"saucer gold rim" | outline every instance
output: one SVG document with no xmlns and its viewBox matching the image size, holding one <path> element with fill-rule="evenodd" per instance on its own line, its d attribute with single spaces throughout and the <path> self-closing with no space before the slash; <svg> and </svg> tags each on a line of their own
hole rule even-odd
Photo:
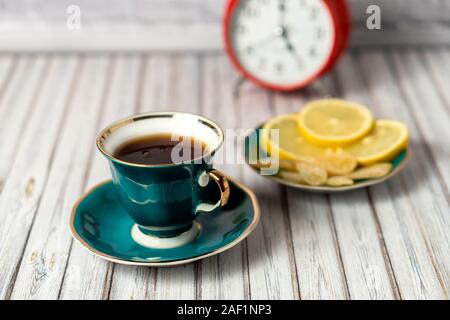
<svg viewBox="0 0 450 320">
<path fill-rule="evenodd" d="M 83 199 L 98 188 L 113 181 L 109 179 L 98 183 L 92 187 L 82 195 L 78 199 L 73 206 L 71 212 L 69 219 L 69 227 L 72 237 L 83 247 L 90 252 L 99 257 L 112 262 L 125 265 L 143 266 L 164 267 L 176 266 L 186 264 L 218 254 L 234 247 L 247 237 L 256 227 L 260 219 L 260 208 L 255 194 L 247 187 L 233 179 L 227 176 L 227 179 L 232 182 L 247 193 L 251 200 L 254 210 L 254 215 L 250 224 L 239 237 L 224 246 L 205 254 L 186 259 L 158 262 L 138 262 L 120 259 L 103 253 L 92 247 L 81 238 L 74 227 L 74 221 L 77 208 Z"/>
<path fill-rule="evenodd" d="M 251 165 L 246 161 L 247 165 L 254 171 L 259 175 L 263 177 L 274 181 L 286 186 L 292 187 L 301 190 L 320 193 L 334 193 L 350 191 L 372 186 L 383 182 L 391 178 L 401 171 L 409 162 L 411 158 L 412 154 L 410 148 L 406 148 L 406 155 L 402 162 L 395 167 L 390 173 L 385 176 L 381 178 L 376 179 L 372 179 L 361 182 L 357 182 L 353 185 L 344 187 L 338 187 L 316 186 L 311 186 L 300 184 L 295 183 L 284 180 L 275 175 L 260 175 L 257 169 Z"/>
</svg>

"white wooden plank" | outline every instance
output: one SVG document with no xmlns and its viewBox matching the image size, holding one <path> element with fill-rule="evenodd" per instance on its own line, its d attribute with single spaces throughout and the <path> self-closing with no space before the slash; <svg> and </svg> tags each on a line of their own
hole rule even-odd
<svg viewBox="0 0 450 320">
<path fill-rule="evenodd" d="M 174 59 L 161 58 L 159 62 L 155 59 L 153 63 L 153 71 L 151 79 L 153 83 L 160 81 L 161 72 L 158 71 L 157 65 L 164 65 L 168 68 L 169 82 L 160 83 L 164 93 L 160 97 L 159 103 L 155 103 L 159 110 L 173 110 L 199 113 L 199 76 L 198 59 L 193 57 L 181 57 Z M 196 293 L 195 272 L 193 263 L 179 267 L 155 269 L 156 275 L 156 285 L 155 290 L 149 297 L 156 299 L 194 299 Z"/>
<path fill-rule="evenodd" d="M 47 4 L 42 6 L 4 4 L 0 13 L 1 20 L 0 37 L 1 49 L 12 51 L 16 50 L 31 51 L 55 50 L 59 51 L 82 50 L 89 51 L 104 50 L 222 50 L 222 43 L 220 35 L 221 20 L 226 0 L 211 0 L 207 1 L 193 0 L 166 1 L 162 0 L 144 1 L 109 1 L 107 7 L 91 1 L 80 1 L 75 4 L 81 9 L 81 28 L 73 31 L 66 26 L 68 17 L 66 1 L 57 1 Z M 450 29 L 446 23 L 450 6 L 447 0 L 363 0 L 352 0 L 348 2 L 352 12 L 353 31 L 352 45 L 375 45 L 440 44 L 448 44 L 450 40 Z M 366 11 L 369 5 L 378 5 L 381 10 L 381 30 L 370 30 L 365 26 L 369 15 Z"/>
<path fill-rule="evenodd" d="M 450 130 L 448 126 L 450 116 L 431 83 L 430 79 L 423 66 L 418 55 L 412 52 L 392 54 L 398 75 L 397 80 L 402 89 L 403 96 L 407 104 L 417 129 L 421 135 L 417 143 L 424 146 L 422 154 L 416 156 L 427 163 L 421 163 L 427 170 L 422 177 L 429 177 L 428 181 L 419 182 L 425 187 L 426 183 L 430 183 L 427 189 L 432 192 L 414 198 L 414 204 L 420 203 L 428 213 L 419 214 L 424 227 L 430 238 L 429 248 L 435 259 L 434 263 L 443 286 L 448 294 L 450 283 L 450 262 L 448 258 L 450 254 L 450 231 L 449 200 L 449 195 L 446 184 L 449 180 L 448 160 L 450 156 L 450 151 L 448 144 L 442 143 L 442 138 L 449 136 Z M 437 175 L 437 179 L 432 179 L 433 175 Z"/>
<path fill-rule="evenodd" d="M 10 54 L 5 54 L 7 55 L 1 55 L 0 58 L 0 99 L 2 99 L 2 95 L 6 87 L 8 86 L 10 77 L 14 72 L 16 61 L 15 56 L 14 56 Z M 0 109 L 1 111 L 1 107 L 0 105 Z"/>
<path fill-rule="evenodd" d="M 35 25 L 35 21 L 30 21 L 25 25 L 20 21 L 9 21 L 3 24 L 3 30 L 0 30 L 0 52 L 23 52 L 27 53 L 40 52 L 84 52 L 88 53 L 103 52 L 146 52 L 150 51 L 157 52 L 169 51 L 174 52 L 208 52 L 212 53 L 224 50 L 221 35 L 221 24 L 217 22 L 198 23 L 187 25 L 179 23 L 161 23 L 154 25 L 140 25 L 126 21 L 118 22 L 104 21 L 99 25 L 90 26 L 85 24 L 81 30 L 72 31 L 65 27 L 65 22 Z M 376 48 L 382 46 L 396 47 L 403 46 L 444 46 L 450 44 L 450 29 L 447 25 L 429 21 L 427 28 L 420 23 L 412 21 L 408 23 L 388 25 L 393 27 L 381 30 L 368 30 L 365 26 L 365 22 L 357 22 L 352 34 L 350 46 L 354 48 Z"/>
<path fill-rule="evenodd" d="M 314 299 L 344 299 L 348 297 L 344 272 L 340 258 L 340 249 L 336 241 L 334 226 L 329 202 L 326 196 L 317 194 L 310 194 L 291 188 L 286 188 L 290 225 L 291 225 L 293 245 L 301 299 L 307 300 Z M 326 90 L 331 80 L 327 77 L 320 80 L 321 84 L 315 83 L 313 87 L 300 93 L 286 95 L 276 94 L 274 102 L 276 114 L 297 112 L 307 99 L 320 98 L 332 93 Z"/>
<path fill-rule="evenodd" d="M 347 284 L 351 299 L 391 299 L 395 297 L 388 273 L 380 244 L 374 219 L 371 210 L 366 192 L 363 190 L 350 192 L 345 195 L 334 195 L 330 196 L 331 205 L 337 233 L 337 237 L 341 250 L 342 258 L 347 278 Z"/>
<path fill-rule="evenodd" d="M 45 76 L 44 69 L 47 64 L 42 57 L 34 58 L 20 58 L 17 63 L 14 74 L 9 80 L 9 84 L 4 91 L 0 101 L 0 136 L 8 136 L 8 139 L 4 139 L 0 145 L 0 156 L 2 160 L 2 164 L 0 167 L 0 192 L 10 170 L 17 151 L 18 141 L 22 136 L 23 131 L 27 122 L 32 116 L 35 111 L 34 101 Z"/>
<path fill-rule="evenodd" d="M 81 30 L 71 30 L 66 27 L 66 22 L 49 23 L 37 20 L 29 21 L 25 24 L 20 20 L 9 20 L 2 22 L 0 30 L 0 51 L 9 52 L 71 52 L 75 51 L 92 52 L 118 52 L 131 51 L 135 52 L 158 51 L 213 51 L 222 49 L 221 32 L 220 24 L 215 22 L 204 22 L 187 24 L 183 23 L 172 23 L 162 22 L 155 24 L 141 24 L 135 20 L 114 21 L 105 25 L 102 21 L 95 20 L 90 22 L 83 21 Z"/>
<path fill-rule="evenodd" d="M 120 265 L 116 265 L 113 275 L 111 289 L 110 299 L 121 300 L 143 300 L 148 298 L 154 290 L 156 278 L 155 273 L 151 268 L 130 266 Z"/>
<path fill-rule="evenodd" d="M 215 167 L 226 174 L 239 180 L 242 178 L 242 164 L 237 163 L 237 153 L 241 152 L 239 147 L 241 142 L 238 136 L 239 132 L 237 110 L 233 95 L 233 91 L 238 77 L 230 67 L 229 62 L 224 55 L 207 57 L 203 58 L 202 99 L 202 115 L 208 117 L 219 124 L 225 132 L 225 142 L 222 148 L 216 155 L 216 162 Z M 200 293 L 198 298 L 205 299 L 243 299 L 248 298 L 248 280 L 247 252 L 243 243 L 228 251 L 201 261 L 200 266 Z"/>
<path fill-rule="evenodd" d="M 77 243 L 74 242 L 70 255 L 65 276 L 60 295 L 60 299 L 97 299 L 108 298 L 111 282 L 111 275 L 114 271 L 114 265 L 102 259 L 95 256 Z M 108 66 L 109 72 L 106 76 L 103 96 L 102 100 L 98 102 L 102 107 L 100 125 L 97 129 L 97 131 L 114 121 L 132 114 L 136 113 L 136 87 L 140 65 L 139 58 L 134 56 L 120 56 L 114 58 L 112 63 Z M 87 189 L 103 180 L 110 178 L 110 174 L 106 159 L 95 150 L 91 166 L 88 169 L 87 183 L 85 188 Z M 94 148 L 94 137 L 92 137 L 91 148 Z"/>
<path fill-rule="evenodd" d="M 429 49 L 424 52 L 424 60 L 426 63 L 427 69 L 433 81 L 435 88 L 439 95 L 442 99 L 445 106 L 448 112 L 450 112 L 450 95 L 447 89 L 447 86 L 450 80 L 450 50 L 440 49 L 442 50 L 433 50 Z"/>
<path fill-rule="evenodd" d="M 57 147 L 47 183 L 41 200 L 17 277 L 11 299 L 57 299 L 64 274 L 72 240 L 67 228 L 67 217 L 73 204 L 77 199 L 84 186 L 87 167 L 93 150 L 91 146 L 97 130 L 96 126 L 101 107 L 101 101 L 108 60 L 104 58 L 92 58 L 82 62 L 81 74 L 77 80 L 79 87 L 75 89 L 66 121 L 63 125 L 64 129 L 56 142 Z"/>
<path fill-rule="evenodd" d="M 154 285 L 155 275 L 151 268 L 127 266 L 121 265 L 114 265 L 114 273 L 111 277 L 111 282 L 110 299 L 134 299 L 139 300 L 146 299 L 148 293 L 154 291 Z M 141 58 L 142 60 L 140 64 L 135 85 L 135 97 L 130 98 L 134 101 L 136 108 L 136 113 L 145 112 L 149 112 L 153 109 L 153 105 L 148 105 L 149 92 L 152 92 L 148 88 L 148 83 L 145 82 L 149 77 L 152 71 L 150 69 L 151 64 L 149 58 Z"/>
<path fill-rule="evenodd" d="M 38 112 L 34 113 L 18 146 L 17 157 L 0 198 L 0 218 L 3 222 L 0 226 L 0 270 L 0 296 L 8 298 L 13 285 L 16 271 L 21 261 L 24 246 L 27 241 L 30 228 L 33 223 L 36 211 L 39 206 L 41 196 L 46 185 L 49 168 L 52 163 L 54 146 L 58 137 L 62 119 L 65 115 L 66 103 L 73 82 L 77 64 L 75 58 L 55 58 L 51 65 L 50 73 L 34 106 Z"/>
<path fill-rule="evenodd" d="M 450 158 L 450 148 L 448 144 L 441 142 L 442 137 L 450 137 L 450 115 L 448 107 L 439 95 L 432 78 L 423 62 L 424 56 L 413 51 L 409 51 L 405 54 L 399 55 L 394 55 L 395 62 L 401 75 L 410 76 L 409 80 L 402 76 L 402 83 L 406 98 L 409 104 L 418 127 L 421 131 L 433 156 L 434 162 L 447 186 L 450 186 L 450 167 L 447 162 Z M 449 190 L 447 188 L 447 195 L 450 196 Z"/>
<path fill-rule="evenodd" d="M 74 4 L 78 5 L 82 12 L 82 19 L 88 23 L 97 20 L 109 20 L 116 21 L 137 20 L 137 22 L 142 22 L 153 24 L 166 21 L 175 22 L 191 23 L 199 21 L 219 21 L 226 0 L 211 0 L 207 1 L 197 0 L 131 0 L 127 1 L 115 0 L 110 0 L 106 3 L 100 2 L 95 3 L 89 0 L 81 0 Z M 19 2 L 12 0 L 4 0 L 0 17 L 1 19 L 27 18 L 39 16 L 45 20 L 58 21 L 67 19 L 68 15 L 66 11 L 70 1 L 52 0 L 47 0 L 42 5 L 38 6 L 25 2 Z"/>
<path fill-rule="evenodd" d="M 410 129 L 414 156 L 410 164 L 400 176 L 370 189 L 370 194 L 380 225 L 382 235 L 386 244 L 387 251 L 394 273 L 401 297 L 407 299 L 442 298 L 444 293 L 434 272 L 434 267 L 427 248 L 427 241 L 420 224 L 415 217 L 414 193 L 427 193 L 427 189 L 418 187 L 412 189 L 411 199 L 405 186 L 410 185 L 403 182 L 415 172 L 421 173 L 422 169 L 415 166 L 421 166 L 416 154 L 424 152 L 418 149 L 424 148 L 414 141 L 418 141 L 417 131 L 404 102 L 397 84 L 390 71 L 391 67 L 379 52 L 359 54 L 359 69 L 356 59 L 345 58 L 338 73 L 347 73 L 346 82 L 342 84 L 347 92 L 352 92 L 350 98 L 368 105 L 372 109 L 376 116 L 396 119 L 406 122 Z M 367 90 L 363 90 L 365 81 L 367 82 Z"/>
<path fill-rule="evenodd" d="M 134 299 L 139 300 L 146 299 L 149 293 L 153 292 L 156 279 L 154 269 L 150 268 L 116 265 L 111 287 L 110 299 Z M 155 92 L 150 88 L 149 80 L 153 71 L 151 59 L 146 57 L 142 61 L 139 72 L 139 76 L 135 101 L 137 112 L 150 112 L 155 110 L 155 107 L 151 100 Z M 160 73 L 161 79 L 167 78 L 170 75 L 167 73 Z"/>
<path fill-rule="evenodd" d="M 383 254 L 384 246 L 382 239 L 378 233 L 378 227 L 366 189 L 342 194 L 331 195 L 330 200 L 339 244 L 345 269 L 350 298 L 355 299 L 390 299 L 397 298 L 396 280 L 392 279 L 389 261 Z M 355 70 L 349 70 L 347 66 L 351 61 L 348 54 L 337 68 L 338 82 L 342 98 L 358 101 L 364 103 L 367 99 L 364 93 L 366 89 L 361 82 L 355 80 Z"/>
<path fill-rule="evenodd" d="M 432 24 L 427 28 L 422 28 L 420 23 L 408 23 L 397 26 L 395 24 L 392 30 L 369 30 L 364 26 L 358 29 L 355 28 L 352 32 L 350 47 L 354 48 L 369 49 L 376 49 L 382 46 L 387 47 L 405 47 L 418 46 L 425 47 L 448 46 L 450 43 L 450 28 L 447 26 L 439 24 Z"/>
<path fill-rule="evenodd" d="M 348 298 L 348 294 L 346 286 L 345 276 L 340 259 L 340 249 L 335 238 L 333 223 L 329 204 L 326 197 L 322 195 L 309 194 L 296 190 L 288 190 L 287 193 L 289 206 L 289 210 L 294 246 L 297 271 L 301 298 L 305 300 L 326 299 L 344 299 Z"/>
<path fill-rule="evenodd" d="M 199 97 L 199 60 L 194 56 L 183 57 L 171 56 L 156 56 L 150 58 L 147 62 L 148 69 L 145 75 L 144 89 L 140 112 L 171 110 L 198 113 L 200 104 Z M 135 299 L 194 299 L 196 295 L 196 289 L 194 263 L 182 266 L 171 268 L 152 268 L 147 272 L 143 272 L 137 268 L 126 268 L 122 266 L 116 266 L 112 282 L 110 299 L 127 299 L 131 297 Z M 134 279 L 134 285 L 129 285 L 129 279 Z M 139 289 L 143 287 L 147 289 L 144 291 Z"/>
<path fill-rule="evenodd" d="M 25 166 L 24 147 L 19 148 L 11 174 L 20 178 L 6 184 L 7 201 L 0 195 L 0 209 L 8 207 L 9 212 L 18 212 L 24 225 L 19 225 L 1 210 L 0 240 L 0 267 L 5 267 L 0 274 L 0 296 L 15 298 L 53 298 L 58 296 L 59 284 L 63 279 L 62 298 L 174 298 L 335 298 L 347 298 L 343 277 L 348 277 L 350 297 L 391 298 L 397 295 L 405 299 L 448 298 L 450 264 L 448 202 L 448 148 L 441 141 L 441 136 L 448 136 L 448 104 L 446 65 L 439 64 L 448 53 L 396 53 L 385 60 L 383 54 L 376 52 L 345 57 L 337 71 L 338 86 L 343 88 L 343 97 L 365 103 L 372 107 L 377 116 L 396 118 L 406 122 L 410 126 L 414 156 L 404 173 L 386 183 L 370 188 L 369 193 L 332 197 L 332 217 L 325 197 L 306 194 L 287 189 L 289 216 L 283 210 L 283 189 L 257 177 L 246 168 L 242 181 L 256 190 L 263 208 L 263 222 L 245 244 L 220 255 L 183 268 L 161 269 L 114 266 L 94 257 L 77 244 L 73 245 L 65 276 L 61 274 L 68 238 L 65 217 L 76 195 L 84 186 L 79 174 L 69 173 L 67 181 L 61 173 L 72 162 L 77 171 L 87 170 L 87 149 L 73 159 L 65 153 L 67 145 L 55 144 L 58 128 L 63 127 L 61 141 L 73 141 L 66 132 L 82 123 L 81 113 L 72 109 L 67 116 L 60 109 L 67 97 L 60 91 L 68 92 L 69 78 L 74 75 L 75 63 L 72 59 L 68 66 L 59 59 L 52 63 L 47 78 L 43 77 L 47 61 L 32 57 L 20 58 L 0 101 L 0 128 L 21 137 L 21 128 L 12 124 L 18 121 L 26 124 L 24 138 L 25 144 L 42 151 L 33 167 Z M 200 78 L 197 58 L 170 56 L 147 60 L 144 86 L 139 86 L 140 68 L 139 59 L 123 57 L 113 71 L 112 86 L 106 90 L 107 99 L 100 104 L 108 108 L 102 115 L 102 126 L 118 118 L 134 113 L 136 104 L 141 111 L 178 109 L 204 114 L 224 127 L 251 127 L 276 113 L 296 111 L 303 100 L 317 97 L 320 93 L 318 84 L 301 94 L 274 96 L 275 113 L 266 106 L 273 102 L 264 92 L 248 84 L 241 89 L 241 98 L 234 101 L 231 91 L 236 76 L 225 57 L 214 56 L 206 59 L 202 67 L 204 78 Z M 91 146 L 95 156 L 89 169 L 87 187 L 109 176 L 107 164 Z M 98 92 L 90 85 L 79 83 L 84 89 L 76 91 L 75 99 L 81 103 L 92 94 L 99 100 Z M 240 178 L 242 167 L 217 166 L 231 175 Z M 40 83 L 43 89 L 43 96 L 32 104 Z M 78 142 L 99 129 L 93 124 Z M 345 275 L 339 268 L 338 254 L 343 256 Z M 338 245 L 330 232 L 335 221 Z M 0 152 L 7 146 L 14 152 L 13 142 L 0 145 Z M 35 110 L 46 110 L 45 114 L 27 112 L 30 105 Z M 29 240 L 21 238 L 31 228 Z M 246 253 L 247 245 L 249 249 L 249 270 Z M 11 229 L 12 237 L 5 233 L 6 228 Z M 289 226 L 293 232 L 292 240 L 288 234 Z M 38 146 L 30 145 L 35 138 Z M 96 111 L 86 109 L 88 115 Z M 26 243 L 25 254 L 20 257 Z M 395 277 L 390 275 L 390 265 Z"/>
<path fill-rule="evenodd" d="M 450 5 L 447 0 L 430 0 L 426 2 L 419 0 L 379 0 L 375 1 L 371 0 L 348 0 L 352 10 L 353 21 L 365 21 L 367 16 L 366 10 L 371 5 L 376 5 L 380 7 L 383 21 L 389 21 L 390 23 L 398 21 L 418 20 L 422 22 L 427 21 L 439 21 L 446 20 L 448 16 L 447 14 L 450 9 Z"/>
<path fill-rule="evenodd" d="M 287 215 L 283 205 L 284 200 L 280 198 L 280 186 L 259 176 L 249 168 L 245 166 L 243 182 L 253 189 L 259 199 L 261 210 L 261 219 L 260 223 L 247 240 L 250 282 L 250 299 L 294 299 L 299 297 L 295 266 L 292 256 L 289 229 L 286 219 Z M 237 102 L 238 113 L 241 127 L 247 129 L 254 128 L 272 116 L 270 105 L 269 96 L 267 92 L 246 82 L 240 90 L 240 96 Z"/>
<path fill-rule="evenodd" d="M 109 0 L 107 6 L 102 2 L 94 2 L 86 0 L 76 2 L 82 11 L 83 20 L 89 21 L 102 19 L 108 21 L 136 20 L 154 24 L 163 21 L 190 23 L 196 22 L 213 21 L 220 22 L 226 0 L 210 0 L 206 1 L 200 0 L 131 0 L 127 1 L 115 0 Z M 368 6 L 374 4 L 380 6 L 384 19 L 390 22 L 401 20 L 445 21 L 448 17 L 447 13 L 450 9 L 450 5 L 447 0 L 429 0 L 425 3 L 421 0 L 347 0 L 351 8 L 353 20 L 358 22 L 365 21 L 367 15 L 366 11 Z M 67 17 L 66 9 L 70 1 L 52 0 L 46 0 L 44 5 L 37 6 L 29 2 L 19 2 L 15 0 L 4 0 L 0 18 L 30 19 L 37 16 L 47 20 L 65 21 Z"/>
</svg>

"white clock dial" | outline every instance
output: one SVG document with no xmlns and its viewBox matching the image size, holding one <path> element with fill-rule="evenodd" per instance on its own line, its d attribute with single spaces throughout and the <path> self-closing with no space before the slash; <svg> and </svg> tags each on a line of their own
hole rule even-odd
<svg viewBox="0 0 450 320">
<path fill-rule="evenodd" d="M 332 18 L 326 5 L 321 0 L 241 0 L 233 12 L 229 31 L 233 53 L 243 68 L 253 76 L 267 83 L 277 85 L 291 85 L 299 83 L 316 75 L 324 66 L 328 62 L 334 46 L 334 30 Z"/>
</svg>

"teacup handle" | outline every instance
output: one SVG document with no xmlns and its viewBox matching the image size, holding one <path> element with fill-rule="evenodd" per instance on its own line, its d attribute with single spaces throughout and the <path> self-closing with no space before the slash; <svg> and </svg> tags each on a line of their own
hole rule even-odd
<svg viewBox="0 0 450 320">
<path fill-rule="evenodd" d="M 199 181 L 199 186 L 205 187 L 208 183 L 211 178 L 217 185 L 220 191 L 220 197 L 219 201 L 214 204 L 208 203 L 202 203 L 197 205 L 196 212 L 209 212 L 219 207 L 226 205 L 229 199 L 230 193 L 230 188 L 229 183 L 225 175 L 219 171 L 215 169 L 211 169 L 206 171 L 200 176 Z"/>
</svg>

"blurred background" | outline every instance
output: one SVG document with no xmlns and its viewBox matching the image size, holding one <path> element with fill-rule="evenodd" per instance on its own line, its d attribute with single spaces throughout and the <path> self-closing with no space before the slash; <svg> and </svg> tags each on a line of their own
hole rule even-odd
<svg viewBox="0 0 450 320">
<path fill-rule="evenodd" d="M 27 50 L 54 51 L 91 50 L 220 50 L 222 46 L 220 27 L 225 0 L 43 0 L 1 0 L 0 5 L 0 50 L 6 51 Z M 351 7 L 353 24 L 352 46 L 446 44 L 450 44 L 450 0 L 348 0 Z M 369 5 L 377 5 L 381 8 L 382 29 L 374 31 L 366 29 L 367 9 Z M 72 14 L 80 15 L 80 27 L 69 26 Z"/>
</svg>

